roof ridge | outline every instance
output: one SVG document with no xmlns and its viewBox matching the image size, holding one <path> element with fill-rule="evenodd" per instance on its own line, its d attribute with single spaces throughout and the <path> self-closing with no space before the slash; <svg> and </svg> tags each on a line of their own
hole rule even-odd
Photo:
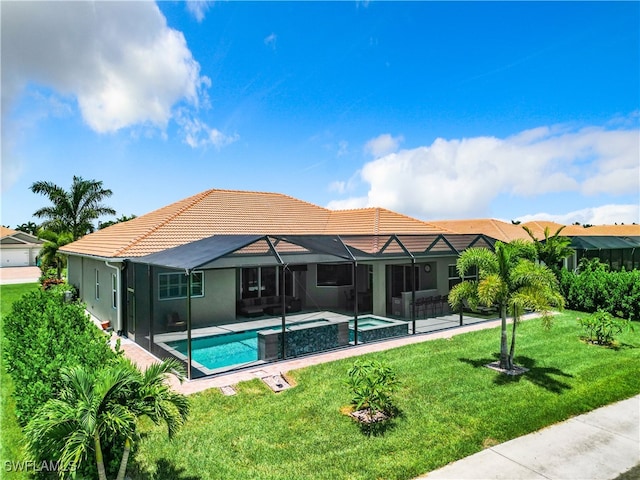
<svg viewBox="0 0 640 480">
<path fill-rule="evenodd" d="M 178 209 L 174 213 L 163 220 L 163 221 L 153 225 L 151 229 L 135 238 L 124 247 L 114 253 L 114 257 L 119 256 L 134 246 L 140 241 L 150 236 L 150 235 L 185 211 L 193 206 L 211 193 L 214 189 L 210 189 L 190 197 L 194 200 L 186 203 L 183 207 Z M 190 198 L 188 198 L 174 203 L 184 202 Z M 137 217 L 142 218 L 144 217 Z"/>
<path fill-rule="evenodd" d="M 380 207 L 376 207 L 374 213 L 374 234 L 378 236 L 380 229 Z"/>
</svg>

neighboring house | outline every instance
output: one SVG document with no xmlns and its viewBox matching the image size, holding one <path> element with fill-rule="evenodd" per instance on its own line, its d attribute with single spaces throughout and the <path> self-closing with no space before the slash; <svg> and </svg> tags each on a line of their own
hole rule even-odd
<svg viewBox="0 0 640 480">
<path fill-rule="evenodd" d="M 42 247 L 43 241 L 32 235 L 21 231 L 14 230 L 4 227 L 0 227 L 0 267 L 9 267 L 36 266 L 39 252 Z"/>
<path fill-rule="evenodd" d="M 624 267 L 627 270 L 640 269 L 640 225 L 601 225 L 584 227 L 580 225 L 565 225 L 560 234 L 572 239 L 571 246 L 575 251 L 574 256 L 565 260 L 565 267 L 569 269 L 577 269 L 582 258 L 598 258 L 604 263 L 608 264 L 613 271 L 617 271 Z M 530 240 L 529 236 L 522 227 L 526 225 L 539 240 L 544 239 L 544 232 L 547 227 L 550 235 L 554 235 L 563 225 L 554 222 L 544 221 L 533 221 L 518 225 L 493 219 L 477 219 L 475 220 L 456 220 L 431 222 L 434 226 L 456 233 L 480 233 L 500 241 L 507 242 L 517 239 Z"/>
</svg>

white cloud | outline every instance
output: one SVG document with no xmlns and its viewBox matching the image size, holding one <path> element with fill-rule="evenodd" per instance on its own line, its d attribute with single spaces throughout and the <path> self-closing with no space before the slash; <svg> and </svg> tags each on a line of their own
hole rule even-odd
<svg viewBox="0 0 640 480">
<path fill-rule="evenodd" d="M 235 134 L 231 135 L 227 135 L 215 128 L 213 128 L 198 119 L 191 118 L 184 116 L 180 116 L 177 120 L 183 130 L 186 143 L 193 148 L 197 148 L 213 146 L 219 149 L 233 143 L 239 139 L 239 135 Z"/>
<path fill-rule="evenodd" d="M 597 207 L 581 209 L 563 214 L 559 214 L 537 213 L 516 218 L 524 223 L 529 221 L 546 220 L 568 225 L 577 222 L 581 224 L 601 225 L 622 224 L 640 223 L 640 206 L 631 204 L 627 205 L 618 205 L 612 204 Z"/>
<path fill-rule="evenodd" d="M 375 138 L 371 139 L 366 143 L 364 148 L 365 152 L 377 158 L 384 156 L 397 151 L 400 143 L 405 139 L 402 136 L 394 137 L 389 134 L 382 134 Z"/>
<path fill-rule="evenodd" d="M 366 197 L 353 197 L 348 199 L 342 200 L 335 200 L 331 202 L 325 207 L 331 210 L 342 210 L 353 209 L 364 208 L 368 206 Z"/>
<path fill-rule="evenodd" d="M 277 36 L 275 33 L 271 33 L 271 34 L 264 38 L 264 44 L 274 49 L 275 51 L 276 47 L 277 40 Z"/>
<path fill-rule="evenodd" d="M 113 132 L 123 128 L 141 124 L 150 124 L 161 129 L 165 128 L 172 115 L 172 106 L 183 100 L 197 108 L 202 87 L 207 85 L 207 79 L 200 76 L 200 65 L 194 60 L 182 33 L 168 27 L 165 18 L 154 2 L 7 2 L 2 5 L 3 79 L 3 122 L 8 108 L 28 84 L 51 88 L 59 94 L 75 97 L 84 121 L 96 132 Z"/>
<path fill-rule="evenodd" d="M 554 192 L 573 192 L 577 195 L 590 195 L 598 193 L 613 195 L 636 194 L 640 193 L 639 134 L 636 121 L 635 127 L 613 130 L 597 127 L 577 129 L 564 125 L 532 129 L 507 138 L 485 137 L 446 140 L 439 138 L 430 145 L 388 154 L 365 164 L 361 171 L 361 178 L 368 186 L 366 205 L 383 207 L 423 218 L 463 218 L 487 216 L 492 202 L 498 195 L 505 194 L 517 197 L 535 197 Z M 389 135 L 383 135 L 367 143 L 368 150 L 375 155 L 385 150 L 397 148 L 398 141 Z M 362 205 L 362 195 L 354 199 L 339 200 L 348 204 L 352 201 Z"/>
<path fill-rule="evenodd" d="M 200 23 L 204 20 L 206 12 L 208 11 L 209 7 L 213 2 L 206 0 L 187 0 L 186 5 L 187 10 L 192 14 L 196 21 Z"/>
</svg>

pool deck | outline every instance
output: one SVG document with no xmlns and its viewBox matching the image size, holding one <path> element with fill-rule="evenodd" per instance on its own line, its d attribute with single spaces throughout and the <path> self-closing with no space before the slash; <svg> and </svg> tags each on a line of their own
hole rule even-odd
<svg viewBox="0 0 640 480">
<path fill-rule="evenodd" d="M 374 352 L 384 351 L 392 348 L 444 338 L 450 338 L 456 335 L 495 327 L 500 325 L 500 319 L 488 319 L 465 316 L 463 326 L 459 326 L 459 314 L 454 314 L 416 320 L 416 335 L 412 335 L 325 352 L 271 363 L 267 363 L 221 374 L 215 376 L 189 380 L 179 383 L 175 377 L 171 377 L 170 381 L 175 390 L 187 395 L 213 388 L 220 388 L 234 385 L 243 381 L 283 374 L 290 371 L 310 366 Z M 128 339 L 119 337 L 114 332 L 111 339 L 113 346 L 118 338 L 120 338 L 122 347 L 126 356 L 143 369 L 160 360 L 134 342 Z M 332 312 L 317 312 L 318 318 L 324 318 Z M 523 320 L 537 316 L 532 314 L 523 316 Z"/>
</svg>

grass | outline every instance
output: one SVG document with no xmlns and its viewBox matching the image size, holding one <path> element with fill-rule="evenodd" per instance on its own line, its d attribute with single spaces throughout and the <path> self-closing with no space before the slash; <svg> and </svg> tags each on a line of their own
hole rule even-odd
<svg viewBox="0 0 640 480">
<path fill-rule="evenodd" d="M 506 377 L 482 366 L 496 358 L 500 331 L 493 329 L 407 346 L 369 355 L 390 365 L 397 373 L 401 386 L 396 398 L 401 414 L 380 435 L 364 436 L 356 424 L 339 411 L 351 400 L 346 384 L 346 374 L 354 358 L 301 369 L 289 374 L 296 387 L 275 395 L 259 380 L 241 383 L 237 396 L 225 397 L 216 388 L 190 397 L 192 410 L 189 422 L 169 441 L 165 429 L 144 422 L 142 430 L 143 438 L 136 445 L 136 456 L 130 463 L 129 475 L 135 480 L 150 479 L 202 480 L 209 479 L 369 479 L 376 478 L 405 479 L 412 478 L 485 448 L 596 408 L 640 393 L 637 366 L 640 362 L 640 329 L 620 335 L 616 348 L 605 348 L 580 342 L 581 331 L 576 319 L 582 314 L 568 311 L 558 316 L 552 331 L 543 331 L 538 320 L 524 321 L 519 329 L 516 362 L 531 369 L 521 377 Z M 2 460 L 21 460 L 22 434 L 13 416 L 10 394 L 11 379 L 2 369 Z M 10 304 L 35 285 L 1 286 L 3 316 L 9 310 Z M 28 478 L 15 473 L 10 478 Z"/>
<path fill-rule="evenodd" d="M 23 449 L 24 437 L 14 414 L 15 404 L 12 394 L 15 389 L 11 377 L 6 371 L 4 362 L 0 362 L 0 457 L 4 478 L 19 479 L 31 478 L 24 472 L 5 472 L 4 461 L 11 461 L 16 462 L 24 460 L 24 454 Z M 2 331 L 2 319 L 10 312 L 12 304 L 24 294 L 39 287 L 37 283 L 28 284 L 0 285 L 0 331 Z"/>
<path fill-rule="evenodd" d="M 274 479 L 333 479 L 412 478 L 485 448 L 596 408 L 640 393 L 637 366 L 640 362 L 640 334 L 632 332 L 622 335 L 617 348 L 604 348 L 580 342 L 581 331 L 577 323 L 578 312 L 567 312 L 559 315 L 551 331 L 543 331 L 539 320 L 524 321 L 519 331 L 516 361 L 531 370 L 521 377 L 505 377 L 483 366 L 496 358 L 500 332 L 495 329 L 412 345 L 369 355 L 387 363 L 395 369 L 402 384 L 396 400 L 402 414 L 381 435 L 365 437 L 354 422 L 339 412 L 351 400 L 345 384 L 346 372 L 355 360 L 351 359 L 311 367 L 292 372 L 290 377 L 298 386 L 275 395 L 258 380 L 240 384 L 238 396 L 226 397 L 214 389 L 191 397 L 192 413 L 188 422 L 173 440 L 166 439 L 166 430 L 146 424 L 131 473 L 134 479 L 175 478 L 180 480 L 239 478 Z"/>
</svg>

